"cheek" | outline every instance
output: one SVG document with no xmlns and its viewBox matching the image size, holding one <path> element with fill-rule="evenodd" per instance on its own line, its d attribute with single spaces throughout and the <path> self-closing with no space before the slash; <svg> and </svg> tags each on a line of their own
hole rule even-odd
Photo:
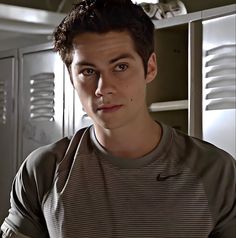
<svg viewBox="0 0 236 238">
<path fill-rule="evenodd" d="M 75 89 L 77 92 L 79 96 L 86 96 L 88 97 L 93 95 L 94 89 L 94 85 L 86 83 L 80 82 L 78 82 L 78 81 L 74 83 Z"/>
<path fill-rule="evenodd" d="M 141 101 L 145 98 L 146 92 L 145 94 L 146 86 L 145 82 L 139 82 L 139 84 L 136 80 L 132 85 L 127 85 L 124 89 L 123 93 L 125 93 L 128 98 L 128 99 L 130 103 L 135 103 Z"/>
<path fill-rule="evenodd" d="M 79 98 L 81 103 L 85 110 L 87 108 L 90 103 L 91 99 L 90 99 L 91 97 L 90 88 L 83 84 L 77 83 L 74 84 L 77 95 Z"/>
</svg>

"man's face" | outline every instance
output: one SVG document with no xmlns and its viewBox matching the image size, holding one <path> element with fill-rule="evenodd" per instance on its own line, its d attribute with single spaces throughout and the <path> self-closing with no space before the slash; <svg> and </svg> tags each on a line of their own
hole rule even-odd
<svg viewBox="0 0 236 238">
<path fill-rule="evenodd" d="M 148 72 L 145 77 L 142 60 L 134 48 L 133 41 L 128 32 L 110 32 L 102 34 L 92 33 L 84 33 L 75 37 L 73 43 L 74 50 L 73 55 L 73 60 L 71 66 L 71 74 L 74 86 L 78 94 L 83 107 L 86 112 L 92 119 L 95 125 L 108 129 L 114 129 L 131 124 L 136 120 L 142 117 L 146 110 L 145 94 L 146 88 L 146 84 L 152 80 L 156 74 L 156 62 L 154 53 L 150 58 L 148 65 Z"/>
</svg>

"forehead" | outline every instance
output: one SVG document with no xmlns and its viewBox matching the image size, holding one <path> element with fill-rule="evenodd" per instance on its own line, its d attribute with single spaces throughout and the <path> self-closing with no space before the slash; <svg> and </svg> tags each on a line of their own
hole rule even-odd
<svg viewBox="0 0 236 238">
<path fill-rule="evenodd" d="M 134 51 L 135 49 L 133 40 L 128 32 L 124 31 L 120 32 L 116 32 L 110 31 L 112 32 L 104 33 L 83 33 L 78 35 L 74 37 L 73 42 L 73 48 L 75 53 L 83 54 L 87 54 L 91 53 L 96 54 L 110 53 L 111 54 L 116 51 Z"/>
</svg>

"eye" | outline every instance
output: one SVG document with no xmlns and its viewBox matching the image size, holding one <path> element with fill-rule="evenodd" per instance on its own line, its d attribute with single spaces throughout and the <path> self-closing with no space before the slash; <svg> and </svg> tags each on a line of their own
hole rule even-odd
<svg viewBox="0 0 236 238">
<path fill-rule="evenodd" d="M 116 72 L 120 72 L 125 71 L 128 67 L 128 65 L 123 63 L 121 64 L 119 64 L 115 66 L 114 71 Z"/>
<path fill-rule="evenodd" d="M 87 69 L 83 69 L 80 73 L 81 74 L 84 76 L 92 76 L 96 75 L 96 71 L 94 69 L 90 68 L 85 68 Z"/>
</svg>

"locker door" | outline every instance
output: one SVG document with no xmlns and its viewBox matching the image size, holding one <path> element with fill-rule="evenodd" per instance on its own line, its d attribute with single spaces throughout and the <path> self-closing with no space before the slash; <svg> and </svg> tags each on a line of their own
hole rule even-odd
<svg viewBox="0 0 236 238">
<path fill-rule="evenodd" d="M 25 48 L 20 50 L 21 75 L 19 84 L 20 88 L 19 96 L 20 104 L 19 109 L 20 113 L 19 128 L 19 141 L 20 145 L 19 152 L 20 155 L 19 162 L 20 163 L 25 159 L 30 152 L 39 147 L 56 141 L 63 137 L 63 130 L 64 102 L 63 98 L 64 92 L 64 73 L 63 64 L 59 56 L 52 51 L 51 45 L 47 44 Z"/>
<path fill-rule="evenodd" d="M 16 171 L 16 162 L 15 158 L 16 144 L 16 109 L 13 105 L 16 91 L 15 83 L 16 69 L 16 52 L 12 51 L 5 51 L 0 53 L 0 116 L 0 186 L 1 190 L 0 201 L 0 224 L 2 223 L 4 218 L 7 216 L 7 212 L 9 208 L 9 203 L 11 184 Z"/>
<path fill-rule="evenodd" d="M 236 139 L 235 135 L 236 125 L 236 14 L 222 17 L 214 19 L 203 21 L 203 99 L 203 139 L 212 143 L 225 150 L 233 156 L 236 157 Z"/>
</svg>

